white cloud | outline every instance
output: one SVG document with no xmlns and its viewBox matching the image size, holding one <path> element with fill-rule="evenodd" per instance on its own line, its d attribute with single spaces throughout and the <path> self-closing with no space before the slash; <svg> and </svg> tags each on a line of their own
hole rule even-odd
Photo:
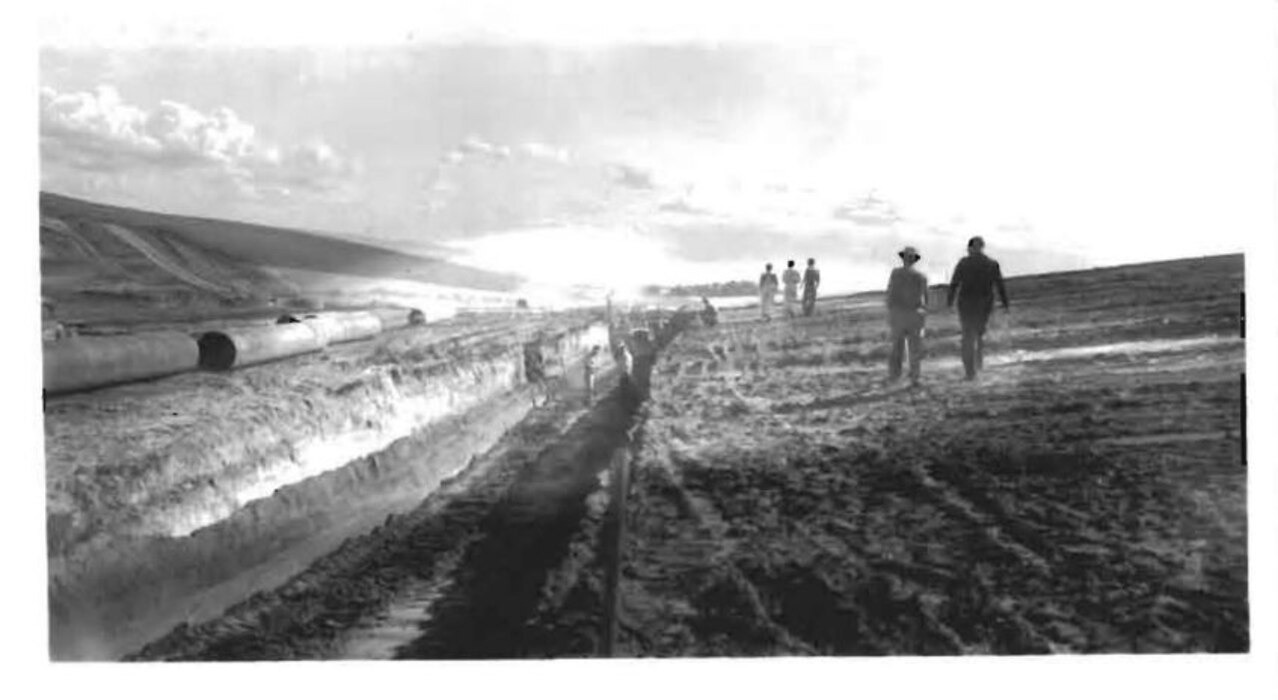
<svg viewBox="0 0 1278 700">
<path fill-rule="evenodd" d="M 222 173 L 238 182 L 246 193 L 286 194 L 297 189 L 328 190 L 352 171 L 352 165 L 322 141 L 281 147 L 258 138 L 257 129 L 226 106 L 205 113 L 186 104 L 165 100 L 150 111 L 125 102 L 116 89 L 104 85 L 91 92 L 62 93 L 48 86 L 40 90 L 41 153 L 44 163 L 92 172 L 119 173 L 141 169 L 201 169 Z"/>
<path fill-rule="evenodd" d="M 538 162 L 565 165 L 572 159 L 567 149 L 535 141 L 529 141 L 513 146 L 493 143 L 472 134 L 464 140 L 459 145 L 445 153 L 441 158 L 443 162 L 452 165 L 459 165 L 466 162 L 497 163 L 512 161 L 517 159 L 524 162 Z"/>
<path fill-rule="evenodd" d="M 521 156 L 531 159 L 554 162 L 562 164 L 566 164 L 569 160 L 569 154 L 566 149 L 553 147 L 539 142 L 527 142 L 519 146 L 518 151 Z"/>
</svg>

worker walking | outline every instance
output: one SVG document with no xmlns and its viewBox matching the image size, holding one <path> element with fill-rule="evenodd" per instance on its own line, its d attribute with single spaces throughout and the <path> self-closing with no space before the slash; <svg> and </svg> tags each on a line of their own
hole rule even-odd
<svg viewBox="0 0 1278 700">
<path fill-rule="evenodd" d="M 957 297 L 959 318 L 962 330 L 961 351 L 966 380 L 973 380 L 983 365 L 983 339 L 994 304 L 994 295 L 996 291 L 1004 311 L 1010 310 L 999 263 L 984 254 L 985 241 L 977 235 L 968 241 L 968 254 L 956 265 L 947 294 L 947 307 L 952 307 Z"/>
<path fill-rule="evenodd" d="M 920 380 L 922 352 L 922 336 L 927 306 L 927 281 L 925 276 L 913 266 L 922 258 L 914 247 L 908 246 L 898 253 L 903 262 L 902 266 L 894 269 L 890 276 L 886 297 L 891 343 L 891 351 L 889 361 L 889 380 L 894 381 L 900 378 L 905 354 L 908 350 L 909 360 L 909 376 L 912 384 L 917 386 Z"/>
<path fill-rule="evenodd" d="M 796 305 L 798 301 L 798 286 L 801 279 L 799 274 L 795 267 L 795 261 L 789 260 L 786 269 L 782 275 L 784 307 L 786 318 L 794 318 L 796 315 Z"/>
<path fill-rule="evenodd" d="M 811 316 L 814 311 L 815 304 L 817 296 L 817 290 L 820 284 L 820 272 L 815 266 L 815 261 L 812 257 L 807 260 L 807 267 L 804 272 L 802 280 L 803 286 L 803 292 L 802 307 L 804 316 Z"/>
<path fill-rule="evenodd" d="M 778 278 L 772 270 L 773 267 L 771 263 L 766 263 L 764 272 L 760 277 L 759 283 L 761 312 L 763 320 L 767 321 L 771 321 L 771 310 L 775 300 L 775 296 L 778 286 Z"/>
</svg>

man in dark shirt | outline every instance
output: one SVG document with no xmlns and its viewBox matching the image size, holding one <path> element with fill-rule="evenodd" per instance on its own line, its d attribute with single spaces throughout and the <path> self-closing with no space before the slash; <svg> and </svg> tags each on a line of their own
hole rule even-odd
<svg viewBox="0 0 1278 700">
<path fill-rule="evenodd" d="M 922 258 L 914 247 L 908 246 L 898 253 L 903 262 L 902 266 L 892 270 L 886 296 L 891 343 L 891 352 L 889 360 L 889 380 L 894 381 L 900 378 L 905 353 L 908 347 L 910 382 L 915 385 L 919 384 L 922 355 L 922 341 L 921 334 L 924 324 L 927 305 L 927 281 L 925 276 L 913 266 Z"/>
<path fill-rule="evenodd" d="M 701 320 L 706 327 L 712 327 L 717 325 L 717 310 L 707 298 L 703 296 L 701 299 L 703 307 L 700 313 Z"/>
<path fill-rule="evenodd" d="M 947 293 L 947 306 L 953 307 L 956 297 L 962 333 L 961 350 L 966 379 L 973 380 L 983 364 L 983 339 L 994 304 L 994 295 L 996 290 L 1005 312 L 1009 308 L 1007 296 L 999 263 L 984 254 L 984 239 L 977 235 L 968 241 L 968 255 L 956 265 Z"/>
<path fill-rule="evenodd" d="M 542 351 L 542 344 L 545 339 L 543 334 L 539 332 L 532 340 L 524 344 L 524 360 L 525 376 L 528 383 L 541 390 L 545 398 L 544 405 L 548 404 L 552 398 L 550 384 L 546 375 L 545 360 Z M 533 406 L 537 406 L 536 392 L 534 392 L 532 398 Z"/>
</svg>

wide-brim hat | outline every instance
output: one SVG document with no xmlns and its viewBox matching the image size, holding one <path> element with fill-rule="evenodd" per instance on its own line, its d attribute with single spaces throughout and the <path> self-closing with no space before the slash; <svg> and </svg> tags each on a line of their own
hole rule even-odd
<svg viewBox="0 0 1278 700">
<path fill-rule="evenodd" d="M 897 253 L 903 259 L 908 257 L 912 257 L 917 260 L 922 258 L 921 256 L 916 248 L 912 246 L 907 246 Z"/>
</svg>

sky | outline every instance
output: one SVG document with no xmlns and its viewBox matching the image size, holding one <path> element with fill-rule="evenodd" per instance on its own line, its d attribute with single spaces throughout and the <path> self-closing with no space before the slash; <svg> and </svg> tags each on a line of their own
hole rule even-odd
<svg viewBox="0 0 1278 700">
<path fill-rule="evenodd" d="M 1253 77 L 1273 58 L 1255 43 L 1238 40 L 1257 20 L 1250 3 L 938 3 L 856 3 L 834 15 L 745 4 L 739 13 L 699 13 L 674 2 L 598 10 L 483 3 L 427 3 L 429 11 L 246 19 L 235 12 L 163 18 L 124 6 L 50 14 L 40 25 L 40 182 L 43 189 L 123 205 L 333 232 L 547 281 L 619 287 L 755 278 L 764 264 L 815 257 L 830 289 L 880 287 L 903 244 L 921 248 L 925 273 L 941 282 L 972 235 L 983 235 L 1009 275 L 1244 250 L 1265 180 L 1237 177 L 1266 166 L 1253 135 L 1272 131 L 1266 93 Z"/>
</svg>

